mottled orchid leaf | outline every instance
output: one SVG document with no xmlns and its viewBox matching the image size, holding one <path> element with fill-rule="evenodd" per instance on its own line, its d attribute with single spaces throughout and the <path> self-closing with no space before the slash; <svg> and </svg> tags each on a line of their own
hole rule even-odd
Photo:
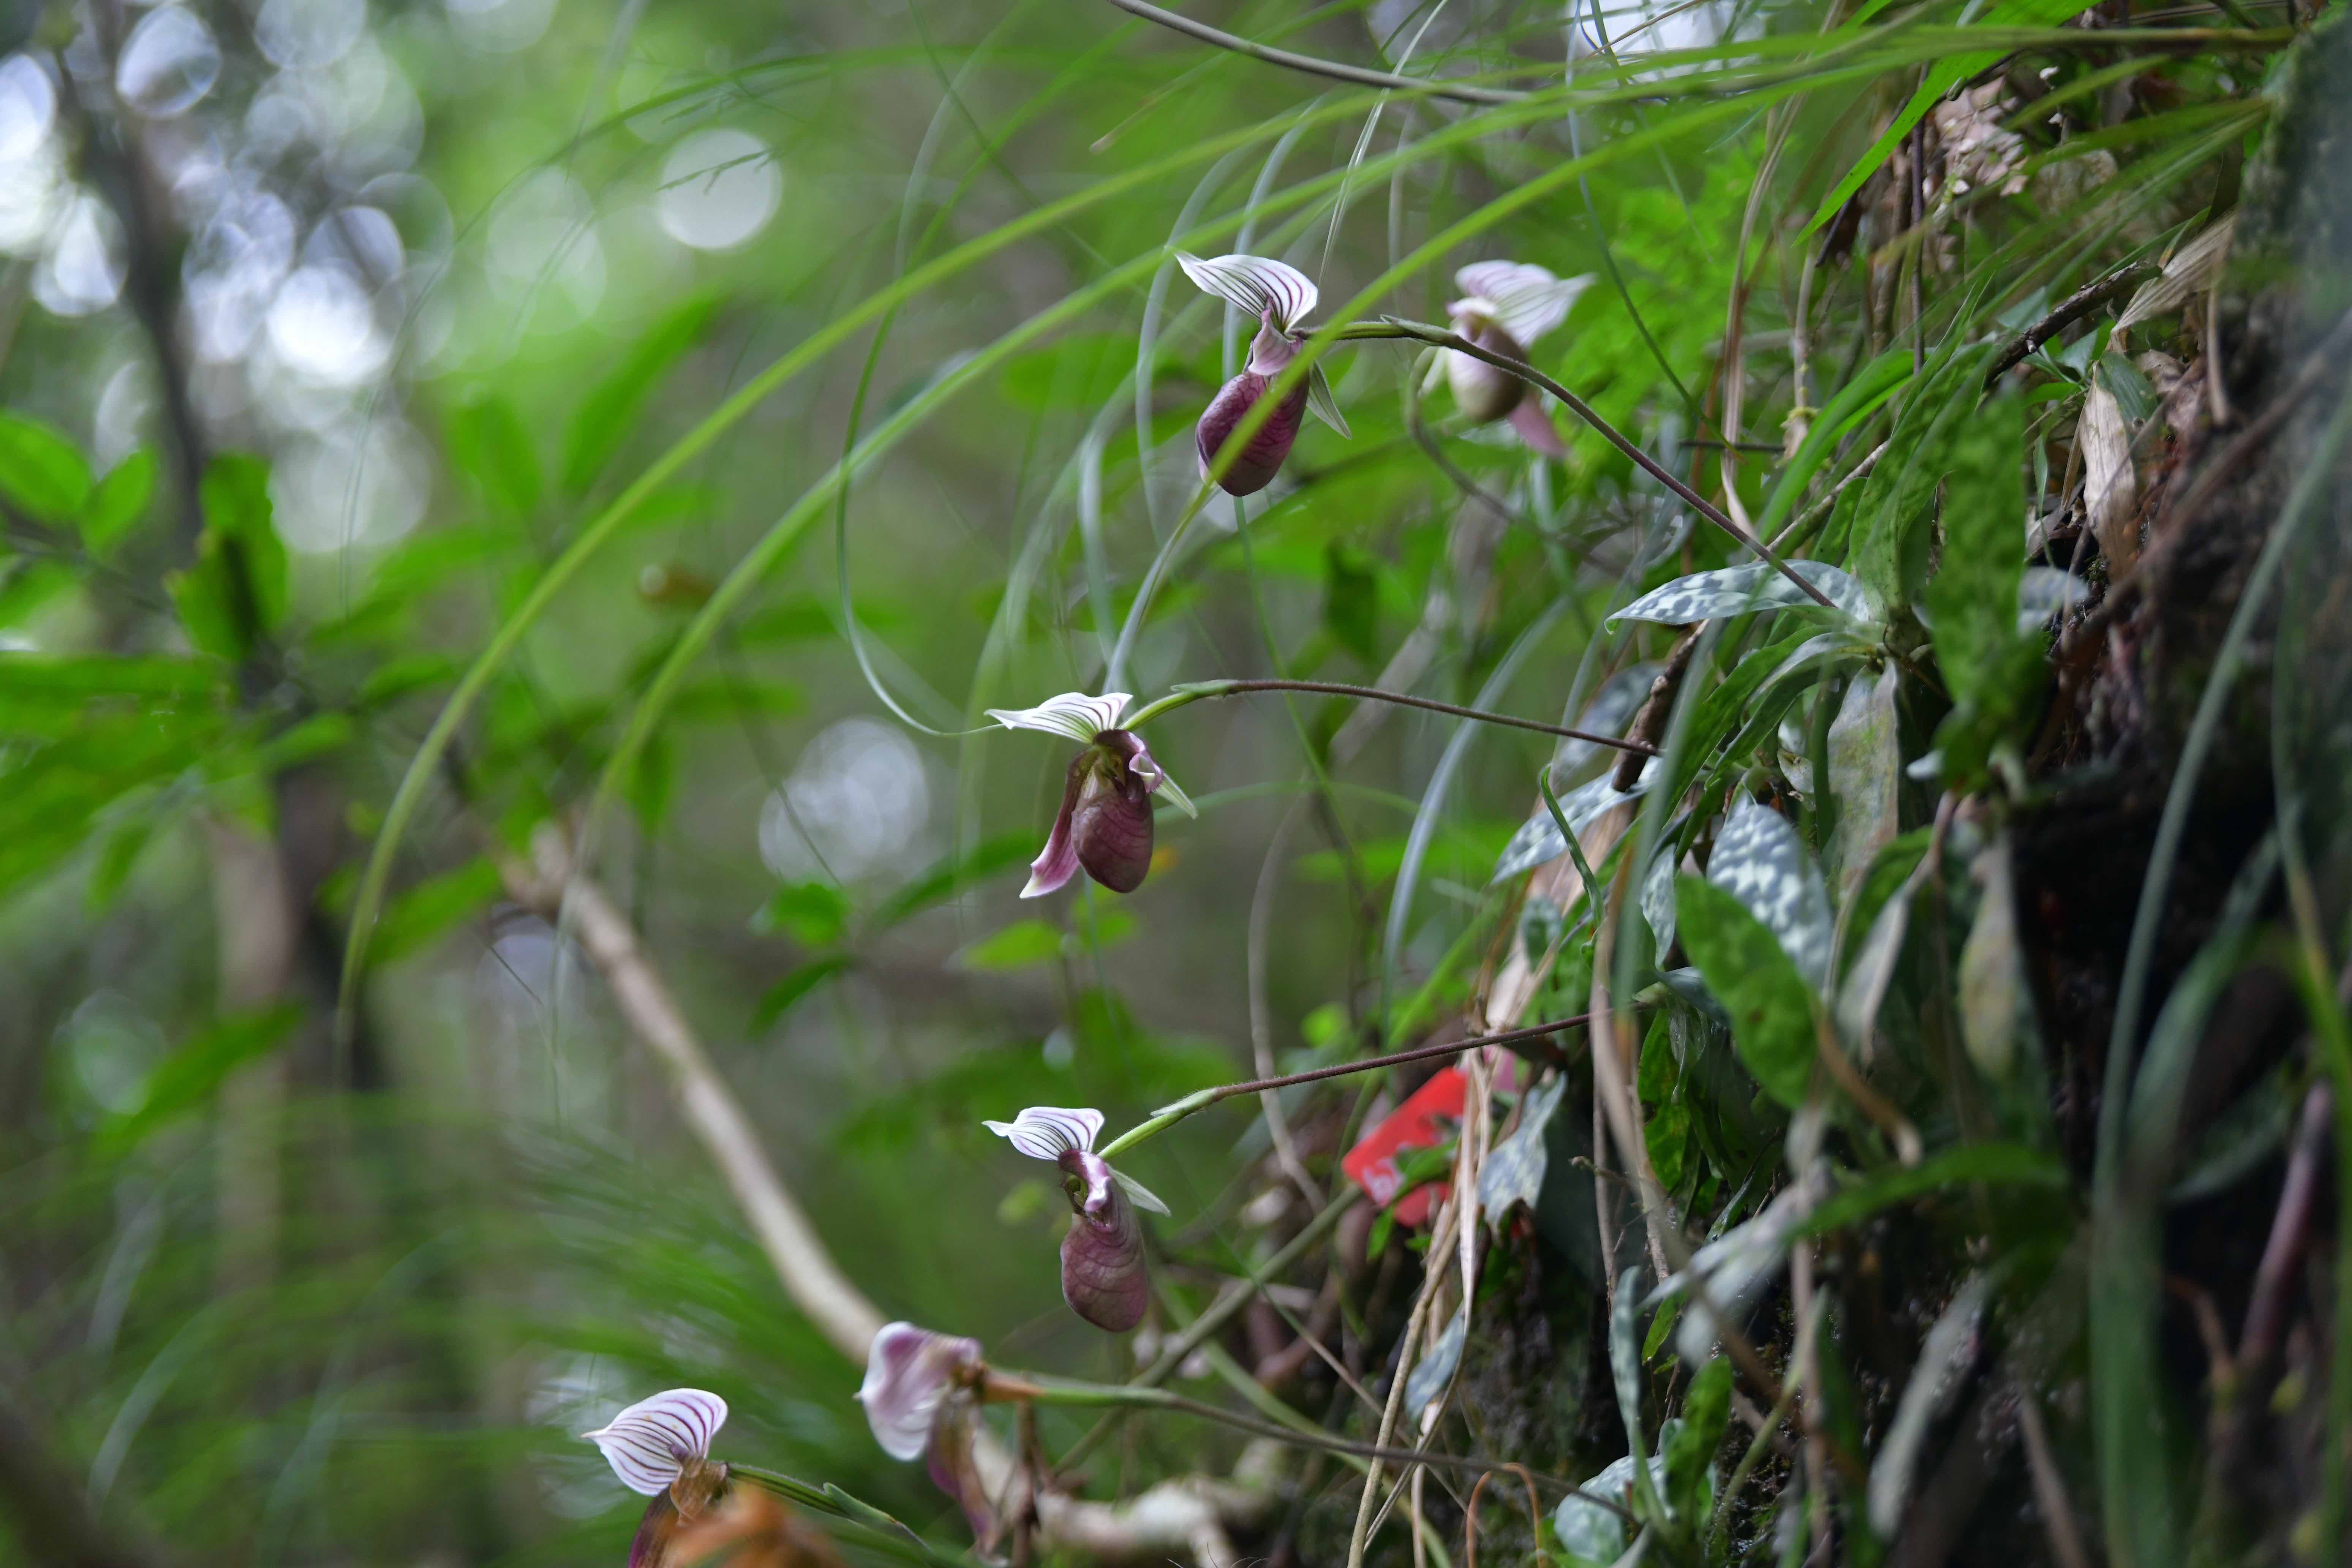
<svg viewBox="0 0 2352 1568">
<path fill-rule="evenodd" d="M 1465 1342 L 1468 1323 L 1468 1305 L 1458 1308 L 1452 1321 L 1427 1350 L 1408 1378 L 1405 1392 L 1406 1413 L 1418 1422 L 1426 1409 L 1444 1394 L 1454 1376 Z"/>
<path fill-rule="evenodd" d="M 1948 690 L 1957 701 L 1969 701 L 2000 675 L 2015 639 L 2027 508 L 2017 453 L 2024 447 L 2024 408 L 2022 399 L 2006 396 L 1989 403 L 1952 433 L 1945 451 L 1945 497 L 1942 510 L 1943 540 L 1936 575 L 1921 596 L 1931 619 L 1935 651 Z"/>
<path fill-rule="evenodd" d="M 1645 661 L 1619 671 L 1601 685 L 1572 726 L 1588 733 L 1621 736 L 1649 692 L 1663 667 L 1655 661 Z M 1551 776 L 1556 782 L 1570 778 L 1605 749 L 1595 742 L 1565 737 L 1557 744 L 1551 763 Z"/>
<path fill-rule="evenodd" d="M 712 1438 L 728 1417 L 728 1405 L 719 1396 L 704 1391 L 684 1388 L 665 1391 L 625 1408 L 604 1426 L 581 1435 L 597 1445 L 624 1485 L 641 1495 L 654 1496 L 665 1491 L 690 1462 L 707 1458 Z"/>
<path fill-rule="evenodd" d="M 1796 1182 L 1778 1194 L 1763 1211 L 1696 1250 L 1688 1268 L 1654 1292 L 1654 1300 L 1686 1295 L 1690 1302 L 1676 1330 L 1676 1351 L 1689 1365 L 1703 1365 L 1718 1352 L 1719 1311 L 1735 1323 L 1785 1263 L 1792 1239 L 1824 1194 L 1825 1180 L 1818 1175 Z"/>
<path fill-rule="evenodd" d="M 986 715 L 1006 729 L 1027 730 L 1056 734 L 1081 743 L 1089 743 L 1104 731 L 1115 728 L 1131 699 L 1128 693 L 1106 693 L 1098 697 L 1080 692 L 1066 692 L 1052 698 L 1034 707 L 1021 710 L 988 710 Z"/>
<path fill-rule="evenodd" d="M 1807 985 L 1774 934 L 1734 894 L 1702 879 L 1682 875 L 1676 879 L 1678 927 L 1681 942 L 1730 1019 L 1735 1050 L 1748 1072 L 1782 1105 L 1794 1109 L 1804 1100 L 1817 1053 Z"/>
<path fill-rule="evenodd" d="M 1301 272 L 1278 260 L 1237 253 L 1205 260 L 1181 251 L 1176 255 L 1181 268 L 1196 287 L 1239 308 L 1251 318 L 1259 318 L 1270 311 L 1276 329 L 1286 335 L 1293 332 L 1319 300 L 1318 287 Z"/>
<path fill-rule="evenodd" d="M 1882 1539 L 1894 1540 L 1901 1525 L 1930 1428 L 1958 1389 L 1977 1352 L 1975 1328 L 1989 1292 L 1984 1276 L 1971 1276 L 1931 1325 L 1871 1469 L 1866 1491 L 1870 1521 Z"/>
<path fill-rule="evenodd" d="M 1731 893 L 1771 932 L 1804 980 L 1818 992 L 1826 982 L 1834 923 L 1822 875 L 1788 821 L 1771 809 L 1743 796 L 1719 835 L 1707 868 L 1707 881 Z"/>
<path fill-rule="evenodd" d="M 1540 807 L 1507 841 L 1489 883 L 1498 883 L 1566 853 L 1566 841 L 1548 807 Z M 1637 798 L 1647 790 L 1654 763 L 1645 766 L 1644 775 L 1631 791 L 1619 792 L 1606 774 L 1585 784 L 1560 798 L 1559 805 L 1572 830 L 1579 831 L 1611 807 Z"/>
<path fill-rule="evenodd" d="M 1625 1524 L 1620 1512 L 1591 1499 L 1607 1499 L 1620 1509 L 1630 1507 L 1634 1485 L 1634 1458 L 1629 1454 L 1612 1462 L 1559 1504 L 1551 1521 L 1564 1551 L 1589 1564 L 1606 1565 L 1617 1563 L 1625 1552 Z M 1667 1480 L 1664 1456 L 1650 1460 L 1652 1485 L 1662 1491 Z"/>
<path fill-rule="evenodd" d="M 1897 673 L 1891 668 L 1858 672 L 1847 687 L 1827 734 L 1827 784 L 1836 814 L 1825 848 L 1827 860 L 1836 875 L 1841 901 L 1849 898 L 1880 851 L 1899 831 L 1898 792 L 1902 763 L 1896 707 Z"/>
<path fill-rule="evenodd" d="M 1639 907 L 1653 932 L 1656 952 L 1662 959 L 1672 948 L 1677 929 L 1675 889 L 1677 858 L 1674 846 L 1668 843 L 1658 851 L 1642 884 L 1639 898 Z"/>
<path fill-rule="evenodd" d="M 2087 596 L 2088 587 L 2082 580 L 2054 567 L 2036 565 L 2026 568 L 2019 579 L 2017 589 L 2018 605 L 2017 629 L 2021 637 L 2043 626 L 2052 616 L 2072 609 Z"/>
<path fill-rule="evenodd" d="M 1515 1131 L 1491 1151 L 1480 1170 L 1477 1186 L 1478 1205 L 1490 1226 L 1500 1226 L 1514 1205 L 1522 1204 L 1533 1214 L 1548 1169 L 1547 1129 L 1564 1094 L 1566 1080 L 1556 1072 L 1528 1092 Z"/>
<path fill-rule="evenodd" d="M 1608 617 L 1608 625 L 1625 619 L 1677 626 L 1780 608 L 1820 608 L 1819 604 L 1764 562 L 1698 573 L 1667 583 Z M 1840 610 L 1857 620 L 1874 623 L 1876 617 L 1860 582 L 1837 567 L 1819 561 L 1790 562 L 1790 568 L 1826 595 Z"/>
</svg>

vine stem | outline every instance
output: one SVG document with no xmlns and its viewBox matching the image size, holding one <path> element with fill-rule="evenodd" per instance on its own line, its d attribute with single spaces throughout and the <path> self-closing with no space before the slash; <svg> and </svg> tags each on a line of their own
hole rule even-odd
<svg viewBox="0 0 2352 1568">
<path fill-rule="evenodd" d="M 1153 701 L 1127 719 L 1121 728 L 1135 729 L 1149 720 L 1192 702 L 1261 691 L 1297 691 L 1384 702 L 1578 741 L 1644 756 L 1657 755 L 1655 749 L 1644 743 L 1376 688 L 1341 683 L 1281 679 L 1234 679 L 1180 685 L 1169 695 Z"/>
<path fill-rule="evenodd" d="M 1510 373 L 1550 394 L 1646 472 L 1824 608 L 1838 608 L 1823 591 L 1791 568 L 1766 542 L 1707 500 L 1639 447 L 1568 388 L 1525 362 L 1493 352 L 1449 330 L 1398 318 L 1383 317 L 1377 322 L 1350 323 L 1337 335 L 1343 342 L 1395 338 L 1416 340 L 1472 357 Z"/>
<path fill-rule="evenodd" d="M 1127 1150 L 1179 1121 L 1225 1100 L 1460 1053 L 1477 1047 L 1529 1041 L 1585 1025 L 1591 1016 L 1580 1015 L 1505 1032 L 1413 1048 L 1400 1052 L 1291 1074 L 1203 1089 L 1158 1111 L 1097 1152 L 1105 1160 Z"/>
<path fill-rule="evenodd" d="M 977 1391 L 983 1401 L 1052 1405 L 1083 1408 L 1143 1408 L 1189 1415 L 1283 1443 L 1392 1463 L 1433 1464 L 1480 1473 L 1508 1472 L 1521 1468 L 1512 1464 L 1461 1456 L 1365 1444 L 1264 1421 L 1157 1387 L 1130 1384 L 1105 1384 L 991 1370 L 981 1375 Z M 1577 1492 L 1577 1489 L 1553 1477 L 1538 1477 L 1540 1481 L 1565 1492 Z M 1605 1507 L 1612 1506 L 1606 1499 L 1595 1497 L 1591 1500 Z"/>
<path fill-rule="evenodd" d="M 1516 104 L 1530 96 L 1523 91 L 1442 82 L 1400 75 L 1305 55 L 1245 39 L 1142 0 L 1109 0 L 1117 8 L 1176 32 L 1260 61 L 1333 79 L 1483 106 Z"/>
</svg>

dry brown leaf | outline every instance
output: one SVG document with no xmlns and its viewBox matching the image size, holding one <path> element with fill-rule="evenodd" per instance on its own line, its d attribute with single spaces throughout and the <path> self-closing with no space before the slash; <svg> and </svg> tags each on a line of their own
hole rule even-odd
<svg viewBox="0 0 2352 1568">
<path fill-rule="evenodd" d="M 2084 467 L 2085 512 L 2111 573 L 2125 570 L 2137 554 L 2137 518 L 2138 489 L 2126 422 L 2116 397 L 2095 376 L 2078 424 L 2077 441 Z"/>
</svg>

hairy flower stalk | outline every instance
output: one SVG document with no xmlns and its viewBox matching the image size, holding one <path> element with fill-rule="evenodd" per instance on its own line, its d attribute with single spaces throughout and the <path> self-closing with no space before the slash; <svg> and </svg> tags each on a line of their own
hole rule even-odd
<svg viewBox="0 0 2352 1568">
<path fill-rule="evenodd" d="M 682 1388 L 663 1392 L 625 1408 L 603 1427 L 581 1435 L 596 1444 L 625 1487 L 650 1499 L 628 1556 L 629 1568 L 658 1568 L 677 1531 L 706 1513 L 729 1490 L 728 1466 L 709 1460 L 709 1443 L 727 1418 L 728 1405 L 719 1395 L 699 1390 Z"/>
<path fill-rule="evenodd" d="M 1109 1332 L 1126 1332 L 1141 1321 L 1150 1300 L 1139 1206 L 1165 1215 L 1167 1205 L 1143 1187 L 1113 1168 L 1091 1148 L 1105 1121 L 1101 1112 L 1091 1109 L 1033 1107 L 1023 1110 L 1013 1122 L 986 1121 L 982 1125 L 1010 1141 L 1020 1152 L 1057 1165 L 1075 1216 L 1061 1247 L 1062 1283 L 1066 1300 L 1080 1318 Z"/>
<path fill-rule="evenodd" d="M 1153 794 L 1163 795 L 1188 816 L 1198 815 L 1188 797 L 1160 767 L 1139 735 L 1117 726 L 1131 698 L 1124 692 L 1096 697 L 1071 691 L 1023 710 L 989 710 L 987 715 L 1006 728 L 1039 731 L 1079 741 L 1084 748 L 1070 763 L 1059 813 L 1021 897 L 1036 898 L 1057 890 L 1082 867 L 1099 885 L 1125 894 L 1140 886 L 1150 868 L 1153 845 Z"/>
<path fill-rule="evenodd" d="M 1453 329 L 1469 342 L 1506 358 L 1526 361 L 1532 343 L 1561 324 L 1578 295 L 1592 281 L 1589 275 L 1561 280 L 1538 265 L 1491 260 L 1463 267 L 1454 276 L 1465 295 L 1448 307 Z M 1442 353 L 1443 367 L 1457 405 L 1472 424 L 1482 425 L 1507 419 L 1527 445 L 1548 457 L 1565 457 L 1565 447 L 1526 380 L 1486 362 L 1455 351 Z"/>
<path fill-rule="evenodd" d="M 1312 365 L 1217 473 L 1215 463 L 1243 422 L 1266 395 L 1273 382 L 1292 366 L 1305 335 L 1300 324 L 1318 300 L 1317 285 L 1294 268 L 1278 260 L 1237 254 L 1205 260 L 1180 251 L 1179 263 L 1195 286 L 1234 305 L 1259 322 L 1244 371 L 1227 382 L 1205 410 L 1195 430 L 1201 473 L 1234 497 L 1252 495 L 1270 483 L 1286 458 L 1309 408 L 1345 437 L 1350 434 L 1319 362 Z"/>
</svg>

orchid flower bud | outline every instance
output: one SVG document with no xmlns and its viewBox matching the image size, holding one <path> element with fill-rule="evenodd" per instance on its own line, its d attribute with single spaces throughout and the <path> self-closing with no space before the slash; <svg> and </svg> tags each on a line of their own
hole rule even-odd
<svg viewBox="0 0 2352 1568">
<path fill-rule="evenodd" d="M 1093 1152 L 1092 1146 L 1104 1123 L 1101 1112 L 1089 1109 L 1033 1107 L 1023 1110 L 1013 1122 L 985 1121 L 982 1125 L 1010 1141 L 1020 1152 L 1057 1164 L 1075 1215 L 1061 1247 L 1062 1282 L 1066 1300 L 1080 1318 L 1110 1332 L 1126 1332 L 1141 1321 L 1150 1300 L 1141 1224 L 1135 1211 L 1139 1206 L 1164 1215 L 1169 1212 L 1163 1202 Z"/>
<path fill-rule="evenodd" d="M 1195 430 L 1202 473 L 1206 478 L 1234 431 L 1267 394 L 1272 382 L 1292 364 L 1305 334 L 1299 324 L 1320 297 L 1315 283 L 1280 260 L 1234 254 L 1206 261 L 1180 251 L 1179 263 L 1195 285 L 1237 307 L 1259 322 L 1244 370 L 1226 383 L 1205 410 Z M 1311 409 L 1345 437 L 1350 434 L 1319 361 L 1246 441 L 1216 483 L 1236 497 L 1255 493 L 1272 481 L 1293 446 L 1306 411 Z"/>
<path fill-rule="evenodd" d="M 1115 727 L 1131 700 L 1128 693 L 1108 693 L 1097 698 L 1072 691 L 1027 710 L 987 710 L 1003 728 L 1042 731 L 1079 741 L 1085 748 L 1070 763 L 1062 803 L 1046 845 L 1034 862 L 1023 898 L 1039 897 L 1060 889 L 1081 867 L 1100 884 L 1120 894 L 1140 886 L 1150 868 L 1153 839 L 1153 808 L 1148 797 L 1158 793 L 1188 816 L 1198 815 L 1191 801 L 1158 764 L 1139 735 Z"/>
<path fill-rule="evenodd" d="M 695 1389 L 676 1389 L 661 1393 L 625 1408 L 603 1427 L 581 1436 L 596 1444 L 625 1486 L 651 1499 L 632 1544 L 628 1568 L 659 1568 L 679 1523 L 698 1518 L 728 1490 L 727 1466 L 709 1461 L 709 1446 L 729 1414 L 725 1401 L 716 1394 Z"/>
<path fill-rule="evenodd" d="M 922 1457 L 951 1394 L 982 1369 L 981 1346 L 976 1340 L 942 1335 L 900 1321 L 883 1326 L 870 1345 L 865 1378 L 857 1394 L 877 1442 L 891 1458 L 904 1461 Z"/>
<path fill-rule="evenodd" d="M 1574 300 L 1591 281 L 1590 275 L 1560 280 L 1540 266 L 1494 260 L 1465 266 L 1454 277 L 1465 296 L 1449 306 L 1452 327 L 1460 336 L 1493 353 L 1525 363 L 1531 344 L 1561 324 Z M 1472 424 L 1482 425 L 1507 418 L 1527 445 L 1548 456 L 1563 458 L 1566 449 L 1539 405 L 1528 397 L 1529 385 L 1516 374 L 1467 354 L 1448 350 L 1441 356 L 1456 404 Z"/>
</svg>

